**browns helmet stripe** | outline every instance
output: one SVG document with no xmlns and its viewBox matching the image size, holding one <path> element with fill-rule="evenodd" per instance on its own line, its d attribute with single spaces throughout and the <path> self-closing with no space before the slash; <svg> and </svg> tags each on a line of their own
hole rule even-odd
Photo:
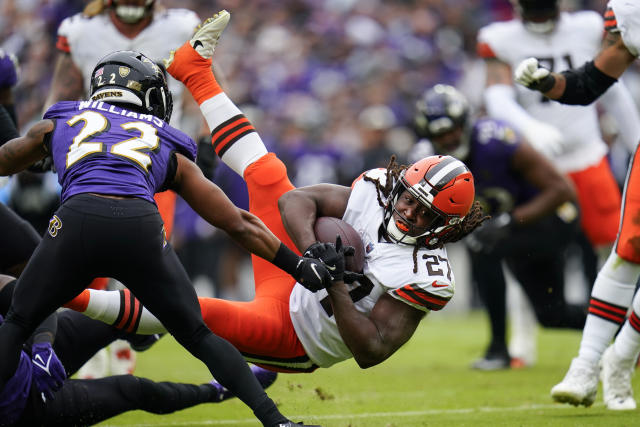
<svg viewBox="0 0 640 427">
<path fill-rule="evenodd" d="M 434 187 L 439 190 L 446 184 L 450 182 L 453 178 L 460 174 L 464 173 L 468 171 L 467 167 L 461 161 L 449 156 L 434 167 L 430 168 L 425 175 L 425 179 Z"/>
</svg>

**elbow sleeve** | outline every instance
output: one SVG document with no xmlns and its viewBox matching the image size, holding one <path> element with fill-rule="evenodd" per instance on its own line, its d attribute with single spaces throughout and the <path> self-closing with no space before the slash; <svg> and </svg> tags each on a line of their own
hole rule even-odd
<svg viewBox="0 0 640 427">
<path fill-rule="evenodd" d="M 556 100 L 564 104 L 577 105 L 589 105 L 607 90 L 607 89 L 618 80 L 605 74 L 596 67 L 593 61 L 589 61 L 581 67 L 575 70 L 568 70 L 561 73 L 565 78 L 566 86 L 563 95 Z"/>
</svg>

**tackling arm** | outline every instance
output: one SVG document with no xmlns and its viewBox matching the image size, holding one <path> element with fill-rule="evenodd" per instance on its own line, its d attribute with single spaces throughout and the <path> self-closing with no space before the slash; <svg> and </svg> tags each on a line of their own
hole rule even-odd
<svg viewBox="0 0 640 427">
<path fill-rule="evenodd" d="M 351 191 L 349 187 L 331 184 L 318 184 L 289 191 L 280 197 L 278 204 L 284 226 L 298 249 L 302 252 L 317 241 L 314 232 L 314 225 L 317 218 L 323 216 L 341 218 L 344 214 Z"/>
<path fill-rule="evenodd" d="M 269 261 L 273 260 L 281 244 L 278 238 L 254 215 L 235 206 L 228 198 L 220 188 L 204 177 L 203 173 L 196 164 L 180 154 L 176 154 L 178 162 L 178 166 L 174 180 L 174 188 L 201 217 L 211 224 L 225 231 L 249 251 Z"/>
<path fill-rule="evenodd" d="M 31 127 L 26 135 L 11 140 L 0 147 L 0 176 L 7 176 L 19 172 L 36 162 L 44 158 L 48 153 L 44 144 L 44 139 L 47 134 L 53 131 L 55 123 L 51 120 L 42 120 Z"/>
</svg>

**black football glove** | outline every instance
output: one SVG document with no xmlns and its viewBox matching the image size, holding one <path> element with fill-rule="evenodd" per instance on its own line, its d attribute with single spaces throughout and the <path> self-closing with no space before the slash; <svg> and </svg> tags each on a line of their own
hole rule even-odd
<svg viewBox="0 0 640 427">
<path fill-rule="evenodd" d="M 505 212 L 485 222 L 468 236 L 466 240 L 467 246 L 474 252 L 490 253 L 495 250 L 498 244 L 509 236 L 512 230 L 513 222 L 510 215 Z"/>
<path fill-rule="evenodd" d="M 327 250 L 327 244 L 322 242 L 316 242 L 312 244 L 304 251 L 303 256 L 310 258 L 322 259 L 322 258 Z"/>
<path fill-rule="evenodd" d="M 331 284 L 332 276 L 320 260 L 306 257 L 301 257 L 296 266 L 293 276 L 296 280 L 298 282 L 307 289 L 313 292 L 316 292 Z"/>
<path fill-rule="evenodd" d="M 355 248 L 348 246 L 343 246 L 341 238 L 338 234 L 335 245 L 327 244 L 324 256 L 323 254 L 322 260 L 331 276 L 331 282 L 340 281 L 344 281 L 345 273 L 345 264 L 346 266 L 345 257 L 348 256 L 352 256 L 355 252 Z"/>
</svg>

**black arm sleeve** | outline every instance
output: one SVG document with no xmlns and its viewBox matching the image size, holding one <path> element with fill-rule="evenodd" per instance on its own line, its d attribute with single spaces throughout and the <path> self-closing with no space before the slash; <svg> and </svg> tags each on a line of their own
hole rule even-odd
<svg viewBox="0 0 640 427">
<path fill-rule="evenodd" d="M 4 106 L 0 104 L 0 146 L 4 144 L 11 139 L 16 138 L 20 136 L 17 130 L 14 122 L 10 114 Z"/>
<path fill-rule="evenodd" d="M 610 87 L 610 86 L 618 80 L 605 74 L 596 67 L 593 61 L 589 61 L 581 67 L 575 70 L 568 70 L 561 73 L 565 78 L 566 86 L 563 95 L 557 101 L 564 104 L 577 105 L 588 105 L 592 103 Z"/>
</svg>

